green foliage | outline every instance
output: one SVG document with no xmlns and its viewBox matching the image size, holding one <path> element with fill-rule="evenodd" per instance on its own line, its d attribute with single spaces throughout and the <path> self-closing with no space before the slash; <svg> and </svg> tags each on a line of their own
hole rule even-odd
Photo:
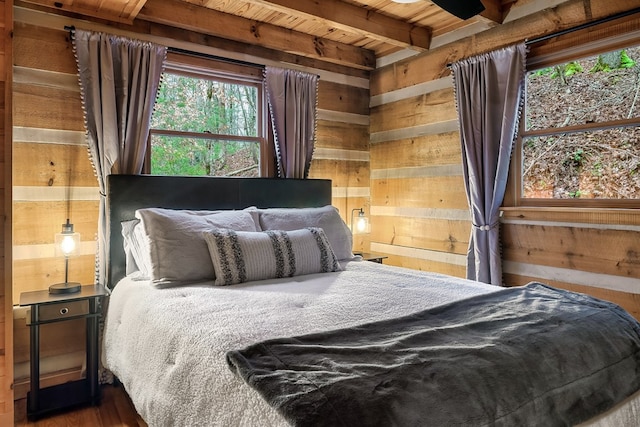
<svg viewBox="0 0 640 427">
<path fill-rule="evenodd" d="M 594 66 L 588 71 L 592 73 L 599 72 L 607 72 L 611 69 L 609 65 L 603 61 L 603 60 L 602 56 L 598 56 L 598 60 Z"/>
<path fill-rule="evenodd" d="M 531 132 L 522 136 L 522 189 L 524 197 L 556 199 L 640 199 L 640 127 L 634 124 L 617 126 L 620 121 L 640 118 L 640 68 L 637 63 L 640 59 L 640 46 L 632 46 L 622 50 L 588 56 L 563 66 L 538 69 L 527 74 L 527 87 L 525 115 L 525 132 Z M 580 72 L 579 64 L 585 71 Z"/>
<path fill-rule="evenodd" d="M 583 149 L 578 149 L 571 153 L 565 161 L 565 165 L 570 165 L 576 167 L 580 167 L 582 166 L 584 161 L 585 161 L 585 154 Z"/>
<path fill-rule="evenodd" d="M 154 174 L 169 175 L 216 176 L 236 175 L 237 162 L 227 161 L 235 156 L 244 159 L 243 168 L 250 167 L 257 168 L 259 164 L 259 143 L 236 141 L 226 141 L 211 139 L 175 137 L 171 136 L 161 136 L 155 135 L 152 139 L 152 163 L 151 167 Z"/>
<path fill-rule="evenodd" d="M 152 128 L 178 130 L 188 132 L 202 132 L 243 136 L 257 136 L 257 116 L 256 112 L 257 92 L 257 87 L 171 74 L 164 74 L 152 121 Z"/>
<path fill-rule="evenodd" d="M 584 159 L 584 151 L 583 149 L 579 149 L 574 152 L 572 157 L 573 161 L 577 163 L 578 164 L 582 164 L 582 163 Z"/>
<path fill-rule="evenodd" d="M 578 62 L 574 61 L 573 61 L 565 65 L 564 75 L 565 77 L 569 77 L 577 73 L 583 72 L 583 68 Z"/>
<path fill-rule="evenodd" d="M 601 71 L 606 72 L 616 69 L 621 69 L 632 68 L 636 65 L 636 61 L 629 56 L 626 50 L 623 49 L 599 55 L 596 64 L 588 71 L 592 73 Z M 554 79 L 561 78 L 563 81 L 577 73 L 583 72 L 583 68 L 578 61 L 573 61 L 568 63 L 540 69 L 531 73 L 530 77 L 535 78 L 544 76 L 548 76 Z"/>
<path fill-rule="evenodd" d="M 604 165 L 599 160 L 592 165 L 591 173 L 593 176 L 600 177 L 603 175 L 603 171 Z"/>
<path fill-rule="evenodd" d="M 620 56 L 620 68 L 632 68 L 637 64 L 634 60 L 630 58 L 625 50 L 622 50 Z"/>
<path fill-rule="evenodd" d="M 577 61 L 573 61 L 568 63 L 554 66 L 551 74 L 551 78 L 562 78 L 564 82 L 564 80 L 569 77 L 577 73 L 583 72 L 583 68 Z"/>
<path fill-rule="evenodd" d="M 233 174 L 238 162 L 227 163 L 228 158 L 235 157 L 241 159 L 243 168 L 259 162 L 259 145 L 255 142 L 230 140 L 228 136 L 247 137 L 258 136 L 257 86 L 165 73 L 159 90 L 151 125 L 152 129 L 159 131 L 165 130 L 184 132 L 183 136 L 173 136 L 153 134 L 151 151 L 151 169 L 154 174 L 181 175 L 221 175 Z"/>
<path fill-rule="evenodd" d="M 554 71 L 555 70 L 551 67 L 544 67 L 546 68 L 539 69 L 533 72 L 532 72 L 531 76 L 534 77 L 538 77 L 547 76 L 553 73 Z"/>
<path fill-rule="evenodd" d="M 609 52 L 598 56 L 598 59 L 596 63 L 590 70 L 590 72 L 608 72 L 615 69 L 621 69 L 632 68 L 637 64 L 634 60 L 628 56 L 627 50 L 617 50 L 619 51 Z"/>
</svg>

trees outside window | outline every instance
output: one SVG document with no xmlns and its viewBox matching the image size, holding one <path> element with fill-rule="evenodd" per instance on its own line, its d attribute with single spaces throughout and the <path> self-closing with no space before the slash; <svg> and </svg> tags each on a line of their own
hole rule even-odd
<svg viewBox="0 0 640 427">
<path fill-rule="evenodd" d="M 640 46 L 633 46 L 530 71 L 527 75 L 525 103 L 521 126 L 519 146 L 521 153 L 520 186 L 521 200 L 563 201 L 564 205 L 597 200 L 615 207 L 623 201 L 640 199 L 640 63 Z"/>
<path fill-rule="evenodd" d="M 261 175 L 261 167 L 266 139 L 263 131 L 265 118 L 262 82 L 257 78 L 249 79 L 244 76 L 222 75 L 213 70 L 205 71 L 201 70 L 185 72 L 182 68 L 168 66 L 163 76 L 151 125 L 148 168 L 150 173 L 160 175 L 233 176 L 255 177 Z"/>
</svg>

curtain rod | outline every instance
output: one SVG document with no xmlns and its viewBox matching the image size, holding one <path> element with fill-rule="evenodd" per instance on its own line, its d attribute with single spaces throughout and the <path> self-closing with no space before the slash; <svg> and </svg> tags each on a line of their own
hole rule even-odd
<svg viewBox="0 0 640 427">
<path fill-rule="evenodd" d="M 75 37 L 75 30 L 76 30 L 75 26 L 69 26 L 65 25 L 64 28 L 64 30 L 69 32 L 69 35 L 72 41 Z"/>
<path fill-rule="evenodd" d="M 218 56 L 216 55 L 208 54 L 175 47 L 167 47 L 168 52 L 183 54 L 188 55 L 221 61 L 234 64 L 252 67 L 264 70 L 266 67 L 265 65 L 254 63 L 247 61 L 240 60 Z M 75 26 L 68 26 L 65 25 L 63 30 L 71 32 L 72 37 L 75 32 Z M 319 79 L 320 75 L 316 74 Z"/>
<path fill-rule="evenodd" d="M 252 62 L 223 57 L 215 55 L 192 51 L 185 49 L 178 48 L 172 47 L 167 47 L 168 52 L 183 54 L 188 55 L 221 61 L 229 63 L 263 69 L 266 67 L 260 64 L 252 63 Z"/>
<path fill-rule="evenodd" d="M 525 40 L 525 44 L 526 46 L 548 40 L 552 38 L 564 35 L 611 21 L 635 14 L 640 12 L 640 7 L 639 7 L 615 14 L 593 21 L 587 22 L 577 26 L 555 32 L 545 35 L 529 40 Z M 453 64 L 451 63 L 447 63 L 447 69 Z"/>
<path fill-rule="evenodd" d="M 202 53 L 191 51 L 184 49 L 172 47 L 168 47 L 167 50 L 174 53 L 187 54 L 193 56 L 206 57 L 204 58 L 218 60 L 236 64 L 265 69 L 266 68 L 262 65 L 245 61 L 221 57 L 209 54 Z M 74 34 L 75 31 L 75 26 L 69 26 L 65 25 L 64 30 Z"/>
<path fill-rule="evenodd" d="M 264 70 L 266 67 L 266 65 L 254 63 L 247 61 L 239 60 L 231 58 L 228 58 L 210 54 L 192 51 L 185 49 L 172 47 L 168 47 L 168 52 L 176 53 L 216 60 L 224 62 L 257 68 Z M 316 73 L 316 77 L 320 78 L 320 75 Z"/>
</svg>

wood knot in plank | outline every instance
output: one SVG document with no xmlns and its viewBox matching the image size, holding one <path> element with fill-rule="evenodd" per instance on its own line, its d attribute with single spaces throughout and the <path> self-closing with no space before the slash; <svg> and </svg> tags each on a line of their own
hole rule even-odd
<svg viewBox="0 0 640 427">
<path fill-rule="evenodd" d="M 258 39 L 260 38 L 260 34 L 259 27 L 260 27 L 259 23 L 256 22 L 251 26 L 250 31 L 253 35 L 254 37 Z"/>
<path fill-rule="evenodd" d="M 315 39 L 314 37 L 314 49 L 318 55 L 323 56 L 325 56 L 325 48 L 323 40 L 316 37 Z"/>
</svg>

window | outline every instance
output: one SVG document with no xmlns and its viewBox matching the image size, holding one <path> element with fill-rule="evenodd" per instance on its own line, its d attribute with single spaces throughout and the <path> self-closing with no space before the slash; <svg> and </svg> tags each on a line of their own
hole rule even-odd
<svg viewBox="0 0 640 427">
<path fill-rule="evenodd" d="M 225 64 L 213 61 L 202 61 L 198 64 L 170 61 L 163 75 L 155 108 L 152 118 L 146 172 L 159 175 L 232 176 L 254 177 L 270 175 L 268 164 L 272 161 L 265 129 L 266 115 L 261 69 L 232 64 Z"/>
<path fill-rule="evenodd" d="M 635 44 L 604 51 L 556 63 L 543 63 L 534 68 L 530 66 L 526 78 L 526 94 L 516 158 L 520 170 L 515 169 L 520 179 L 517 192 L 521 205 L 628 207 L 640 199 L 640 45 Z"/>
</svg>

